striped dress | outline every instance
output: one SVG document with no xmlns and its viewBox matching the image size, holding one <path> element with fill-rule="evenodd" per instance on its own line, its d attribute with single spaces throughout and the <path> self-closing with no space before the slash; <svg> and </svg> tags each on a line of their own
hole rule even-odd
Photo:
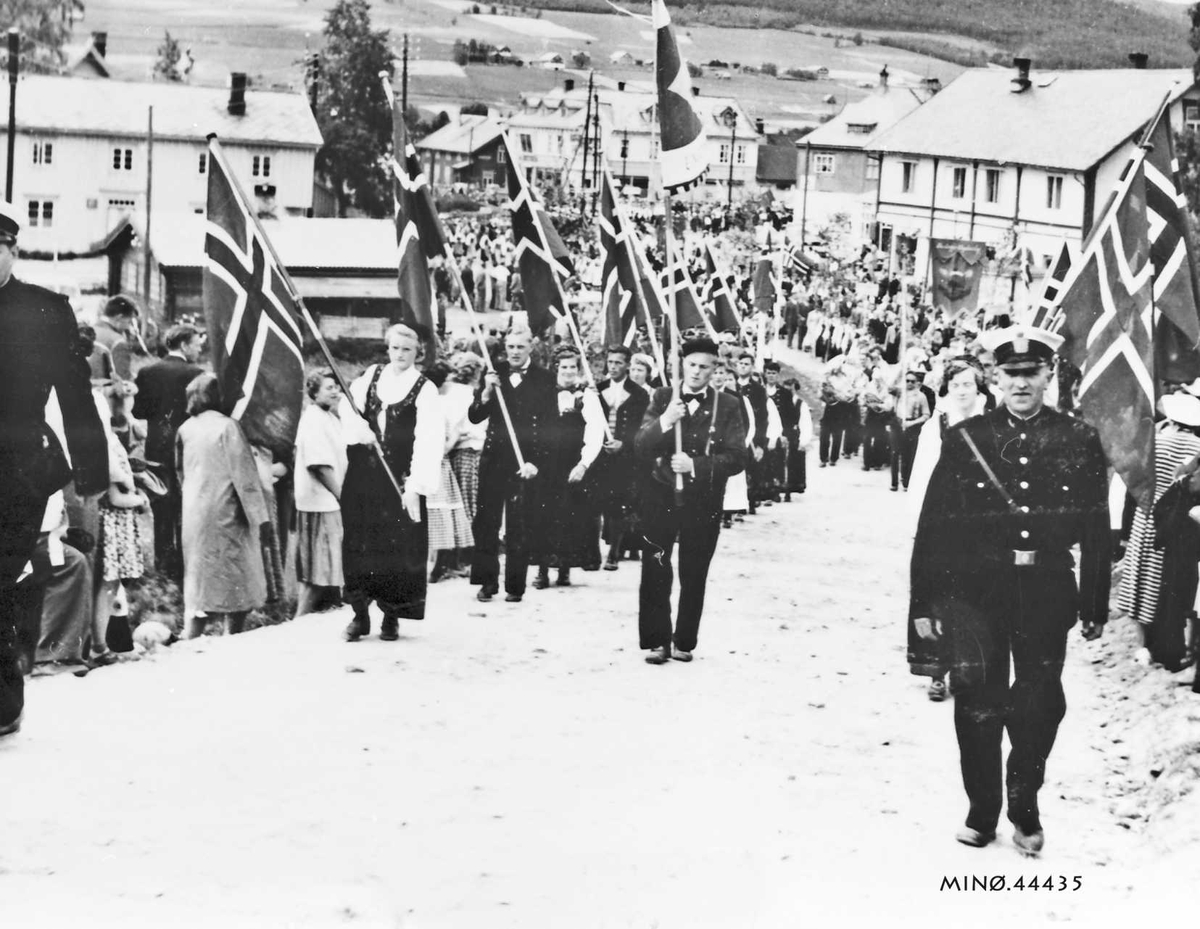
<svg viewBox="0 0 1200 929">
<path fill-rule="evenodd" d="M 1139 507 L 1135 514 L 1124 561 L 1121 584 L 1118 595 L 1118 606 L 1131 618 L 1145 625 L 1153 623 L 1157 610 L 1162 583 L 1164 551 L 1154 548 L 1154 526 L 1151 514 Z M 1156 502 L 1171 484 L 1179 467 L 1200 453 L 1200 438 L 1190 433 L 1169 428 L 1157 436 L 1155 445 L 1156 473 L 1154 498 Z"/>
</svg>

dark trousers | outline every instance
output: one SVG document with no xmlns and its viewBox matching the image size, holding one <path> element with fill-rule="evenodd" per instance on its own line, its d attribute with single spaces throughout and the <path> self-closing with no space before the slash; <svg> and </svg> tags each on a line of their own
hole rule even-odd
<svg viewBox="0 0 1200 929">
<path fill-rule="evenodd" d="M 151 497 L 150 502 L 153 517 L 154 535 L 155 564 L 157 571 L 181 584 L 183 576 L 183 565 L 180 539 L 181 509 L 180 491 L 172 476 L 166 481 L 167 493 L 161 496 Z"/>
<path fill-rule="evenodd" d="M 531 487 L 515 475 L 504 477 L 491 468 L 481 471 L 476 513 L 472 525 L 475 544 L 470 580 L 470 584 L 499 587 L 499 536 L 502 520 L 505 526 L 505 572 L 504 589 L 507 594 L 521 595 L 525 592 L 529 557 L 528 533 L 531 527 Z"/>
<path fill-rule="evenodd" d="M 687 506 L 678 511 L 671 503 L 648 507 L 648 519 L 643 525 L 642 569 L 639 592 L 639 629 L 640 647 L 646 649 L 663 647 L 672 643 L 680 650 L 690 651 L 696 647 L 699 626 L 703 610 L 708 571 L 720 531 L 720 512 L 692 513 Z M 671 561 L 676 542 L 679 546 L 679 592 L 677 618 L 672 636 L 671 594 L 674 577 Z"/>
<path fill-rule="evenodd" d="M 890 455 L 889 429 L 890 413 L 866 410 L 863 428 L 863 469 L 878 467 L 888 463 Z"/>
<path fill-rule="evenodd" d="M 850 403 L 834 401 L 826 404 L 820 426 L 819 453 L 821 463 L 838 461 L 852 407 Z"/>
<path fill-rule="evenodd" d="M 955 575 L 957 595 L 942 603 L 936 613 L 948 627 L 951 688 L 955 696 L 954 714 L 963 782 L 970 804 L 967 825 L 984 832 L 995 829 L 1004 799 L 1002 780 L 1002 736 L 1007 728 L 1011 747 L 1007 765 L 1008 819 L 1027 832 L 1040 829 L 1037 794 L 1043 783 L 1046 763 L 1067 707 L 1061 681 L 1068 631 L 1075 618 L 1077 588 L 1070 568 L 1017 567 L 988 563 L 978 575 Z M 1009 683 L 1010 653 L 1014 679 Z"/>
<path fill-rule="evenodd" d="M 9 488 L 8 497 L 0 510 L 0 726 L 6 726 L 21 715 L 24 705 L 24 684 L 20 656 L 23 650 L 31 660 L 38 629 L 42 591 L 37 585 L 16 583 L 36 544 L 46 499 L 22 494 L 20 486 Z"/>
<path fill-rule="evenodd" d="M 914 459 L 921 431 L 922 425 L 906 427 L 902 429 L 897 423 L 891 427 L 891 436 L 894 449 L 892 455 L 892 485 L 896 487 L 897 467 L 897 462 L 899 467 L 899 476 L 903 486 L 908 488 Z"/>
<path fill-rule="evenodd" d="M 785 489 L 789 492 L 805 493 L 807 480 L 806 475 L 806 465 L 807 451 L 802 448 L 789 448 L 787 455 L 787 461 L 788 471 L 787 476 L 788 482 Z"/>
<path fill-rule="evenodd" d="M 845 457 L 852 457 L 859 449 L 863 440 L 863 429 L 860 414 L 860 405 L 856 402 L 847 403 L 848 409 L 845 423 L 843 453 Z"/>
</svg>

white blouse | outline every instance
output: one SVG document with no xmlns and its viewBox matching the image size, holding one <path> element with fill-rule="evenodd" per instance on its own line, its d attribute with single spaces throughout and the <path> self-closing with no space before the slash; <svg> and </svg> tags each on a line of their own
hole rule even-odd
<svg viewBox="0 0 1200 929">
<path fill-rule="evenodd" d="M 415 402 L 416 420 L 413 451 L 409 477 L 405 489 L 412 489 L 424 496 L 431 496 L 440 489 L 445 426 L 437 389 L 428 381 L 423 384 Z M 411 392 L 421 372 L 414 367 L 397 374 L 389 365 L 384 367 L 377 384 L 378 395 L 385 408 L 402 400 Z M 374 443 L 374 434 L 366 422 L 352 411 L 349 401 L 344 396 L 340 402 L 340 416 L 347 445 Z M 350 394 L 359 411 L 363 409 L 376 366 L 371 366 L 349 386 Z M 382 434 L 386 426 L 386 408 L 379 412 L 378 425 Z"/>
</svg>

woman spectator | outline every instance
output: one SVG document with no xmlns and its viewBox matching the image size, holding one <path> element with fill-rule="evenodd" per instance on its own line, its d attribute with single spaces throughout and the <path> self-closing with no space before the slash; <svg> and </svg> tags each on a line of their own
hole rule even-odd
<svg viewBox="0 0 1200 929">
<path fill-rule="evenodd" d="M 585 479 L 602 448 L 605 436 L 603 412 L 595 392 L 585 388 L 582 379 L 582 360 L 574 348 L 562 348 L 555 355 L 558 396 L 558 418 L 550 424 L 548 441 L 550 449 L 546 466 L 539 474 L 539 508 L 543 514 L 542 531 L 532 540 L 530 562 L 540 565 L 533 586 L 541 590 L 549 586 L 549 566 L 558 567 L 557 586 L 570 586 L 570 567 L 598 568 L 600 564 L 599 531 L 592 482 Z"/>
<path fill-rule="evenodd" d="M 347 455 L 342 426 L 336 412 L 341 393 L 339 384 L 330 368 L 313 371 L 307 378 L 306 389 L 310 402 L 301 416 L 296 437 L 294 493 L 297 514 L 296 527 L 296 574 L 299 585 L 295 617 L 314 612 L 321 590 L 340 589 L 344 582 L 342 554 L 343 526 L 339 501 L 347 468 Z"/>
<path fill-rule="evenodd" d="M 182 497 L 183 592 L 186 639 L 201 635 L 209 618 L 224 617 L 227 634 L 242 633 L 248 612 L 264 604 L 267 592 L 258 530 L 269 516 L 253 452 L 238 423 L 220 411 L 221 397 L 215 376 L 203 373 L 187 385 L 187 410 L 190 418 L 181 425 L 176 436 L 176 470 Z"/>
<path fill-rule="evenodd" d="M 642 353 L 634 353 L 630 361 L 629 377 L 635 383 L 651 392 L 657 386 L 654 361 L 650 356 Z"/>
<path fill-rule="evenodd" d="M 441 477 L 439 490 L 427 499 L 429 549 L 435 552 L 435 563 L 429 578 L 430 583 L 437 583 L 457 565 L 458 551 L 473 547 L 471 520 L 467 515 L 462 496 L 448 456 L 459 440 L 461 427 L 457 409 L 453 404 L 455 384 L 450 380 L 451 366 L 439 360 L 425 370 L 425 375 L 439 391 L 439 404 L 443 414 L 445 434 L 441 464 Z M 462 419 L 467 417 L 464 409 Z"/>
<path fill-rule="evenodd" d="M 1150 510 L 1140 507 L 1135 511 L 1118 597 L 1118 606 L 1139 624 L 1142 646 L 1134 657 L 1142 665 L 1153 661 L 1173 672 L 1187 665 L 1187 618 L 1193 613 L 1197 584 L 1197 556 L 1194 544 L 1188 538 L 1172 538 L 1161 548 L 1155 545 L 1155 522 Z M 1166 417 L 1155 440 L 1155 503 L 1161 498 L 1177 477 L 1196 470 L 1195 458 L 1200 452 L 1200 400 L 1188 393 L 1174 393 L 1160 398 L 1160 409 Z"/>
<path fill-rule="evenodd" d="M 950 360 L 944 368 L 941 400 L 936 415 L 926 421 L 919 431 L 909 484 L 910 494 L 909 507 L 915 518 L 919 516 L 932 473 L 939 458 L 944 435 L 949 427 L 983 412 L 985 404 L 983 368 L 973 356 L 962 356 Z M 930 701 L 941 702 L 946 696 L 946 666 L 937 643 L 920 638 L 910 618 L 908 622 L 908 658 L 911 674 L 931 678 L 928 693 Z"/>
<path fill-rule="evenodd" d="M 384 614 L 379 637 L 388 642 L 399 638 L 398 619 L 424 619 L 427 582 L 428 541 L 425 498 L 437 492 L 440 482 L 444 427 L 436 388 L 414 367 L 420 343 L 419 333 L 403 323 L 388 328 L 385 339 L 390 363 L 370 366 L 349 388 L 354 407 L 343 397 L 341 415 L 347 438 L 348 467 L 341 502 L 344 526 L 345 598 L 355 613 L 343 636 L 353 642 L 370 633 L 369 604 L 374 599 Z M 401 488 L 399 494 L 377 456 L 377 444 Z"/>
</svg>

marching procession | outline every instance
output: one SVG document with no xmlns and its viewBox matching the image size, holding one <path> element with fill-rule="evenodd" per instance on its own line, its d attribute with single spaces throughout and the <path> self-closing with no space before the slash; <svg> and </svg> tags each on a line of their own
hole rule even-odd
<svg viewBox="0 0 1200 929">
<path fill-rule="evenodd" d="M 0 739 L 19 748 L 42 727 L 33 677 L 87 676 L 174 643 L 342 610 L 328 648 L 349 662 L 386 651 L 396 667 L 427 659 L 408 644 L 439 637 L 439 619 L 468 614 L 483 629 L 552 601 L 560 613 L 583 616 L 611 606 L 636 619 L 638 696 L 697 693 L 722 652 L 705 650 L 705 615 L 739 615 L 756 567 L 712 596 L 725 549 L 750 536 L 783 552 L 834 530 L 806 519 L 813 500 L 848 488 L 873 511 L 903 513 L 901 527 L 868 526 L 907 561 L 907 603 L 889 600 L 887 642 L 917 714 L 957 744 L 960 823 L 944 844 L 978 850 L 996 843 L 1002 815 L 1021 859 L 1041 857 L 1062 793 L 1047 788 L 1068 710 L 1069 654 L 1099 639 L 1118 610 L 1137 628 L 1136 664 L 1162 678 L 1196 668 L 1189 689 L 1200 695 L 1200 314 L 1193 286 L 1169 277 L 1190 260 L 1186 234 L 1165 259 L 1149 236 L 1184 223 L 1182 209 L 1148 208 L 1146 191 L 1167 152 L 1161 110 L 1145 123 L 1111 199 L 1081 249 L 1067 244 L 1022 304 L 1013 271 L 1008 298 L 980 306 L 978 279 L 949 295 L 931 254 L 928 273 L 900 249 L 814 227 L 778 201 L 697 209 L 682 197 L 705 173 L 695 147 L 704 137 L 665 4 L 653 2 L 662 188 L 651 200 L 628 201 L 605 168 L 591 197 L 544 197 L 518 146 L 502 138 L 507 207 L 478 214 L 441 212 L 397 107 L 388 162 L 394 197 L 399 311 L 354 361 L 336 352 L 275 251 L 217 136 L 208 137 L 202 321 L 178 321 L 145 339 L 147 307 L 128 294 L 109 295 L 95 326 L 78 321 L 65 297 L 23 281 L 18 248 L 28 220 L 13 203 L 0 202 L 0 366 L 9 375 L 0 408 L 0 455 L 10 476 L 0 540 Z M 851 565 L 855 584 L 891 583 L 866 557 Z M 816 620 L 816 604 L 792 601 L 797 620 Z M 951 701 L 952 719 L 932 723 L 934 706 Z M 152 607 L 130 623 L 131 603 L 140 597 Z"/>
</svg>

